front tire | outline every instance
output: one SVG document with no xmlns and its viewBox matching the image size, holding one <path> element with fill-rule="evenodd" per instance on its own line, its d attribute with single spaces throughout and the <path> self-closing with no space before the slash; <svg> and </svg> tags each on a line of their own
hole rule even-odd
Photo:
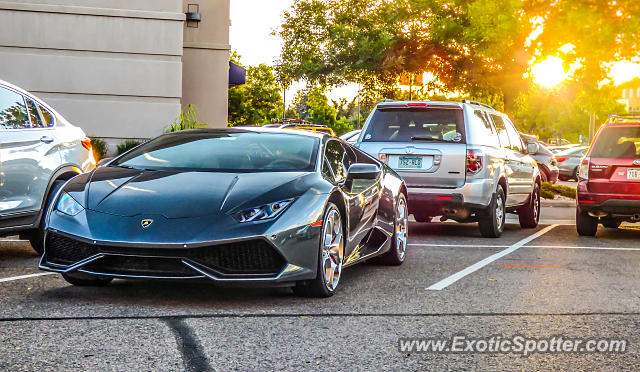
<svg viewBox="0 0 640 372">
<path fill-rule="evenodd" d="M 597 218 L 589 216 L 587 213 L 582 213 L 578 208 L 576 211 L 576 225 L 577 231 L 580 236 L 595 236 L 597 231 L 598 223 Z"/>
<path fill-rule="evenodd" d="M 343 220 L 339 210 L 335 204 L 328 202 L 323 219 L 322 230 L 319 247 L 319 252 L 316 278 L 308 281 L 299 282 L 293 287 L 293 291 L 297 296 L 324 298 L 333 296 L 338 287 L 342 271 L 344 255 L 344 237 Z"/>
<path fill-rule="evenodd" d="M 536 183 L 532 194 L 529 203 L 518 211 L 519 221 L 522 228 L 534 228 L 538 226 L 540 214 L 540 185 Z"/>
<path fill-rule="evenodd" d="M 506 216 L 505 209 L 505 193 L 501 185 L 499 187 L 489 207 L 489 209 L 486 215 L 479 218 L 479 228 L 482 236 L 488 238 L 496 238 L 500 237 L 504 229 Z"/>
<path fill-rule="evenodd" d="M 110 277 L 102 277 L 88 274 L 80 273 L 63 273 L 62 275 L 65 280 L 69 283 L 75 286 L 94 287 L 106 286 L 114 279 Z"/>
<path fill-rule="evenodd" d="M 398 198 L 396 205 L 394 229 L 394 234 L 392 238 L 392 245 L 389 251 L 379 256 L 372 259 L 373 264 L 374 263 L 392 266 L 399 266 L 405 261 L 408 235 L 408 214 L 407 203 L 405 195 L 401 193 Z"/>
</svg>

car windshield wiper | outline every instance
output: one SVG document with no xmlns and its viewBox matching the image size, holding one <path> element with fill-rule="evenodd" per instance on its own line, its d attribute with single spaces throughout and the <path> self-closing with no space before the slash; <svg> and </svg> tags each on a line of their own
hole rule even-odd
<svg viewBox="0 0 640 372">
<path fill-rule="evenodd" d="M 422 136 L 415 136 L 411 137 L 411 140 L 417 141 L 421 141 L 440 142 L 448 142 L 441 139 L 432 137 Z"/>
</svg>

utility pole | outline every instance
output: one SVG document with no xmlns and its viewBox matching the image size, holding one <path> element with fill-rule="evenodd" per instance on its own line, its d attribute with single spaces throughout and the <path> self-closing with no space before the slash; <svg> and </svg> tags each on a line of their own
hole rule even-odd
<svg viewBox="0 0 640 372">
<path fill-rule="evenodd" d="M 288 87 L 284 86 L 283 93 L 283 109 L 282 118 L 283 120 L 286 119 L 285 112 L 286 114 L 286 92 L 287 88 Z"/>
</svg>

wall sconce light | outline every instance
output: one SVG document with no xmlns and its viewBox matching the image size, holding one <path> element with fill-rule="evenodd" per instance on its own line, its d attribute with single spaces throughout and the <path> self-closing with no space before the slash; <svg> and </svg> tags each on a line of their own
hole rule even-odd
<svg viewBox="0 0 640 372">
<path fill-rule="evenodd" d="M 187 27 L 199 28 L 198 27 L 198 23 L 202 21 L 202 16 L 200 12 L 199 11 L 199 4 L 188 4 L 188 11 L 185 13 L 186 17 Z"/>
</svg>

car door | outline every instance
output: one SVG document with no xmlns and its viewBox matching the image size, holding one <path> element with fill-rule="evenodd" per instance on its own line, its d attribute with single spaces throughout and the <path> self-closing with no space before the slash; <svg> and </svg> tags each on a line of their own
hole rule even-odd
<svg viewBox="0 0 640 372">
<path fill-rule="evenodd" d="M 527 202 L 529 196 L 533 191 L 535 169 L 537 166 L 534 159 L 525 152 L 525 147 L 521 137 L 508 117 L 501 115 L 505 125 L 511 146 L 511 154 L 514 165 L 513 169 L 515 174 L 514 178 L 516 183 L 512 187 L 512 191 L 516 197 L 514 198 L 517 204 L 521 204 Z"/>
<path fill-rule="evenodd" d="M 53 128 L 47 127 L 47 116 L 41 113 L 37 103 L 19 93 L 0 85 L 0 165 L 3 178 L 0 190 L 0 214 L 4 215 L 18 213 L 39 211 L 51 176 L 60 163 L 60 156 L 57 150 L 57 142 Z M 49 114 L 48 120 L 53 124 L 53 120 Z"/>
<path fill-rule="evenodd" d="M 326 143 L 323 164 L 323 175 L 332 183 L 341 188 L 347 207 L 346 216 L 344 216 L 346 227 L 347 236 L 345 238 L 345 257 L 348 257 L 362 239 L 366 233 L 362 231 L 362 219 L 365 209 L 364 196 L 360 193 L 351 193 L 350 190 L 345 190 L 345 184 L 348 168 L 353 161 L 350 158 L 342 144 L 336 140 L 330 140 Z"/>
<path fill-rule="evenodd" d="M 522 202 L 522 191 L 521 182 L 519 179 L 521 176 L 521 160 L 520 158 L 513 149 L 506 123 L 502 116 L 496 113 L 488 113 L 498 134 L 498 138 L 503 152 L 503 157 L 508 185 L 506 205 L 509 206 L 518 204 Z"/>
</svg>

